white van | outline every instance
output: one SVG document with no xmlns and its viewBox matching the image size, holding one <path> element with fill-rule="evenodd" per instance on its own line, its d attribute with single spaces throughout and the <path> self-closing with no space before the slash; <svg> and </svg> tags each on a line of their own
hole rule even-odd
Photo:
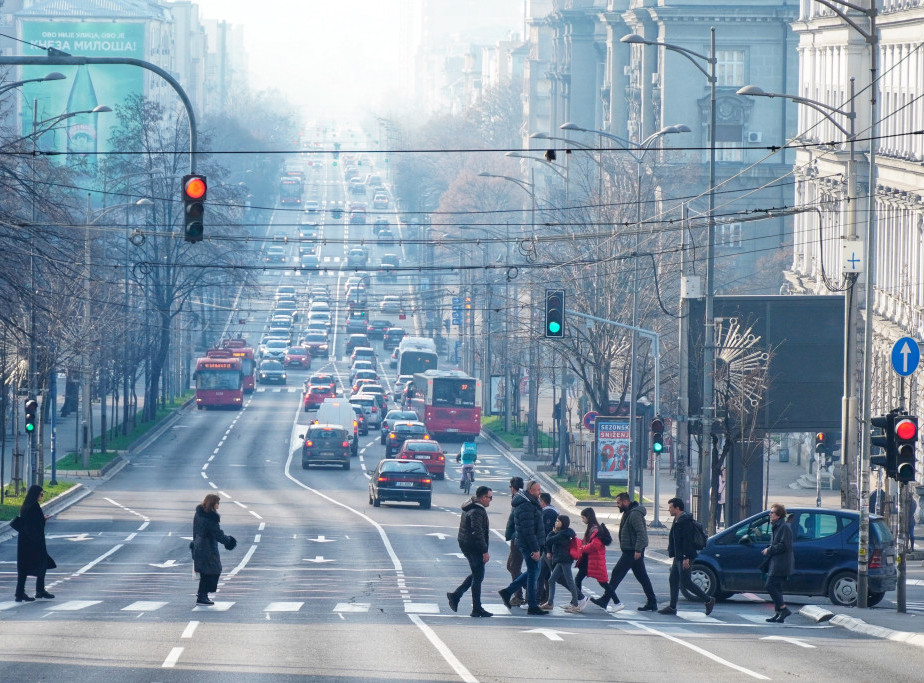
<svg viewBox="0 0 924 683">
<path fill-rule="evenodd" d="M 353 456 L 358 456 L 358 422 L 350 402 L 342 398 L 326 398 L 320 406 L 312 423 L 326 424 L 342 426 L 350 436 L 351 444 L 351 451 Z"/>
</svg>

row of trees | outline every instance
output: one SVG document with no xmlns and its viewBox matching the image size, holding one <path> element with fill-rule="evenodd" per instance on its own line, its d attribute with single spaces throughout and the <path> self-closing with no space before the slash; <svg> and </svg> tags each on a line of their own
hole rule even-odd
<svg viewBox="0 0 924 683">
<path fill-rule="evenodd" d="M 233 314 L 234 295 L 250 278 L 248 238 L 266 222 L 281 167 L 280 155 L 240 154 L 239 150 L 289 150 L 300 125 L 279 94 L 241 94 L 234 114 L 200 118 L 198 172 L 209 176 L 206 239 L 195 246 L 184 242 L 179 180 L 188 170 L 188 125 L 184 113 L 137 95 L 129 97 L 109 115 L 119 119 L 107 152 L 92 158 L 43 155 L 42 143 L 11 129 L 0 130 L 0 251 L 0 337 L 4 397 L 36 391 L 47 421 L 53 379 L 58 372 L 67 372 L 69 400 L 76 381 L 90 381 L 93 396 L 109 406 L 110 422 L 121 408 L 123 431 L 132 428 L 139 403 L 134 386 L 144 377 L 143 420 L 151 420 L 164 401 L 189 386 L 192 345 L 207 347 L 219 338 Z M 105 449 L 107 410 L 103 410 L 104 420 L 99 432 Z M 36 362 L 30 377 L 29 358 L 34 352 Z M 10 415 L 20 407 L 18 398 L 11 406 Z M 39 477 L 43 437 L 40 432 Z M 12 94 L 2 104 L 12 107 Z M 39 154 L 30 154 L 35 142 Z"/>
</svg>

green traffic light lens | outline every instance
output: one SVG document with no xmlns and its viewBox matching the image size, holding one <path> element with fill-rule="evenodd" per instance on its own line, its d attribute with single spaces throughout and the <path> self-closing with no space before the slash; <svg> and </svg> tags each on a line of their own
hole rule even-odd
<svg viewBox="0 0 924 683">
<path fill-rule="evenodd" d="M 653 444 L 653 451 L 657 453 L 661 452 L 663 449 L 663 444 L 661 443 L 657 443 L 657 442 Z"/>
<path fill-rule="evenodd" d="M 30 423 L 27 423 L 25 427 L 27 432 L 33 432 L 35 427 L 35 425 Z"/>
<path fill-rule="evenodd" d="M 549 332 L 553 334 L 557 334 L 561 331 L 561 327 L 560 323 L 552 321 L 548 324 L 548 328 Z"/>
</svg>

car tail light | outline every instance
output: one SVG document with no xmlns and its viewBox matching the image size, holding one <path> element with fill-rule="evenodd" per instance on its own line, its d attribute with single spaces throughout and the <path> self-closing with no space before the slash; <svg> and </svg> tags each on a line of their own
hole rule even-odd
<svg viewBox="0 0 924 683">
<path fill-rule="evenodd" d="M 374 405 L 371 409 L 372 414 L 377 412 L 377 409 Z"/>
<path fill-rule="evenodd" d="M 389 439 L 393 439 L 392 440 L 396 439 L 396 435 L 394 433 L 390 433 L 389 435 Z"/>
<path fill-rule="evenodd" d="M 309 440 L 305 442 L 305 446 L 307 447 L 311 447 L 313 446 L 313 442 Z"/>
<path fill-rule="evenodd" d="M 431 479 L 429 478 L 425 478 L 421 480 L 423 484 L 424 483 L 429 484 L 431 483 Z"/>
<path fill-rule="evenodd" d="M 445 459 L 446 458 L 442 455 L 439 455 L 438 458 L 440 461 L 444 461 Z"/>
<path fill-rule="evenodd" d="M 874 550 L 871 555 L 870 560 L 868 564 L 868 569 L 878 569 L 882 568 L 882 549 L 878 550 Z"/>
<path fill-rule="evenodd" d="M 425 440 L 429 440 L 430 438 L 431 437 L 427 434 L 422 437 Z"/>
<path fill-rule="evenodd" d="M 353 423 L 354 429 L 358 426 L 358 421 L 354 419 Z"/>
<path fill-rule="evenodd" d="M 388 478 L 383 476 L 379 476 L 377 479 L 378 482 L 384 482 L 388 481 Z"/>
<path fill-rule="evenodd" d="M 349 442 L 345 440 L 345 441 L 342 442 L 342 447 L 346 448 L 349 447 Z"/>
</svg>

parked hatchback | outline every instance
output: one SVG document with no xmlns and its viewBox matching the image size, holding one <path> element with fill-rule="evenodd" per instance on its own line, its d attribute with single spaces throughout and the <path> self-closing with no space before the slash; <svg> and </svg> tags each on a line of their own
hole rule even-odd
<svg viewBox="0 0 924 683">
<path fill-rule="evenodd" d="M 826 595 L 835 605 L 854 606 L 857 602 L 859 515 L 857 511 L 816 508 L 794 508 L 788 510 L 794 539 L 795 573 L 783 586 L 786 594 L 809 596 Z M 752 592 L 765 593 L 764 580 L 759 567 L 764 557 L 760 552 L 769 545 L 772 534 L 769 511 L 765 511 L 740 522 L 711 537 L 694 562 L 692 569 L 692 579 L 708 594 L 722 601 L 737 593 Z M 871 515 L 868 575 L 868 605 L 873 606 L 882 600 L 886 592 L 896 588 L 897 576 L 894 538 L 881 516 Z"/>
</svg>

